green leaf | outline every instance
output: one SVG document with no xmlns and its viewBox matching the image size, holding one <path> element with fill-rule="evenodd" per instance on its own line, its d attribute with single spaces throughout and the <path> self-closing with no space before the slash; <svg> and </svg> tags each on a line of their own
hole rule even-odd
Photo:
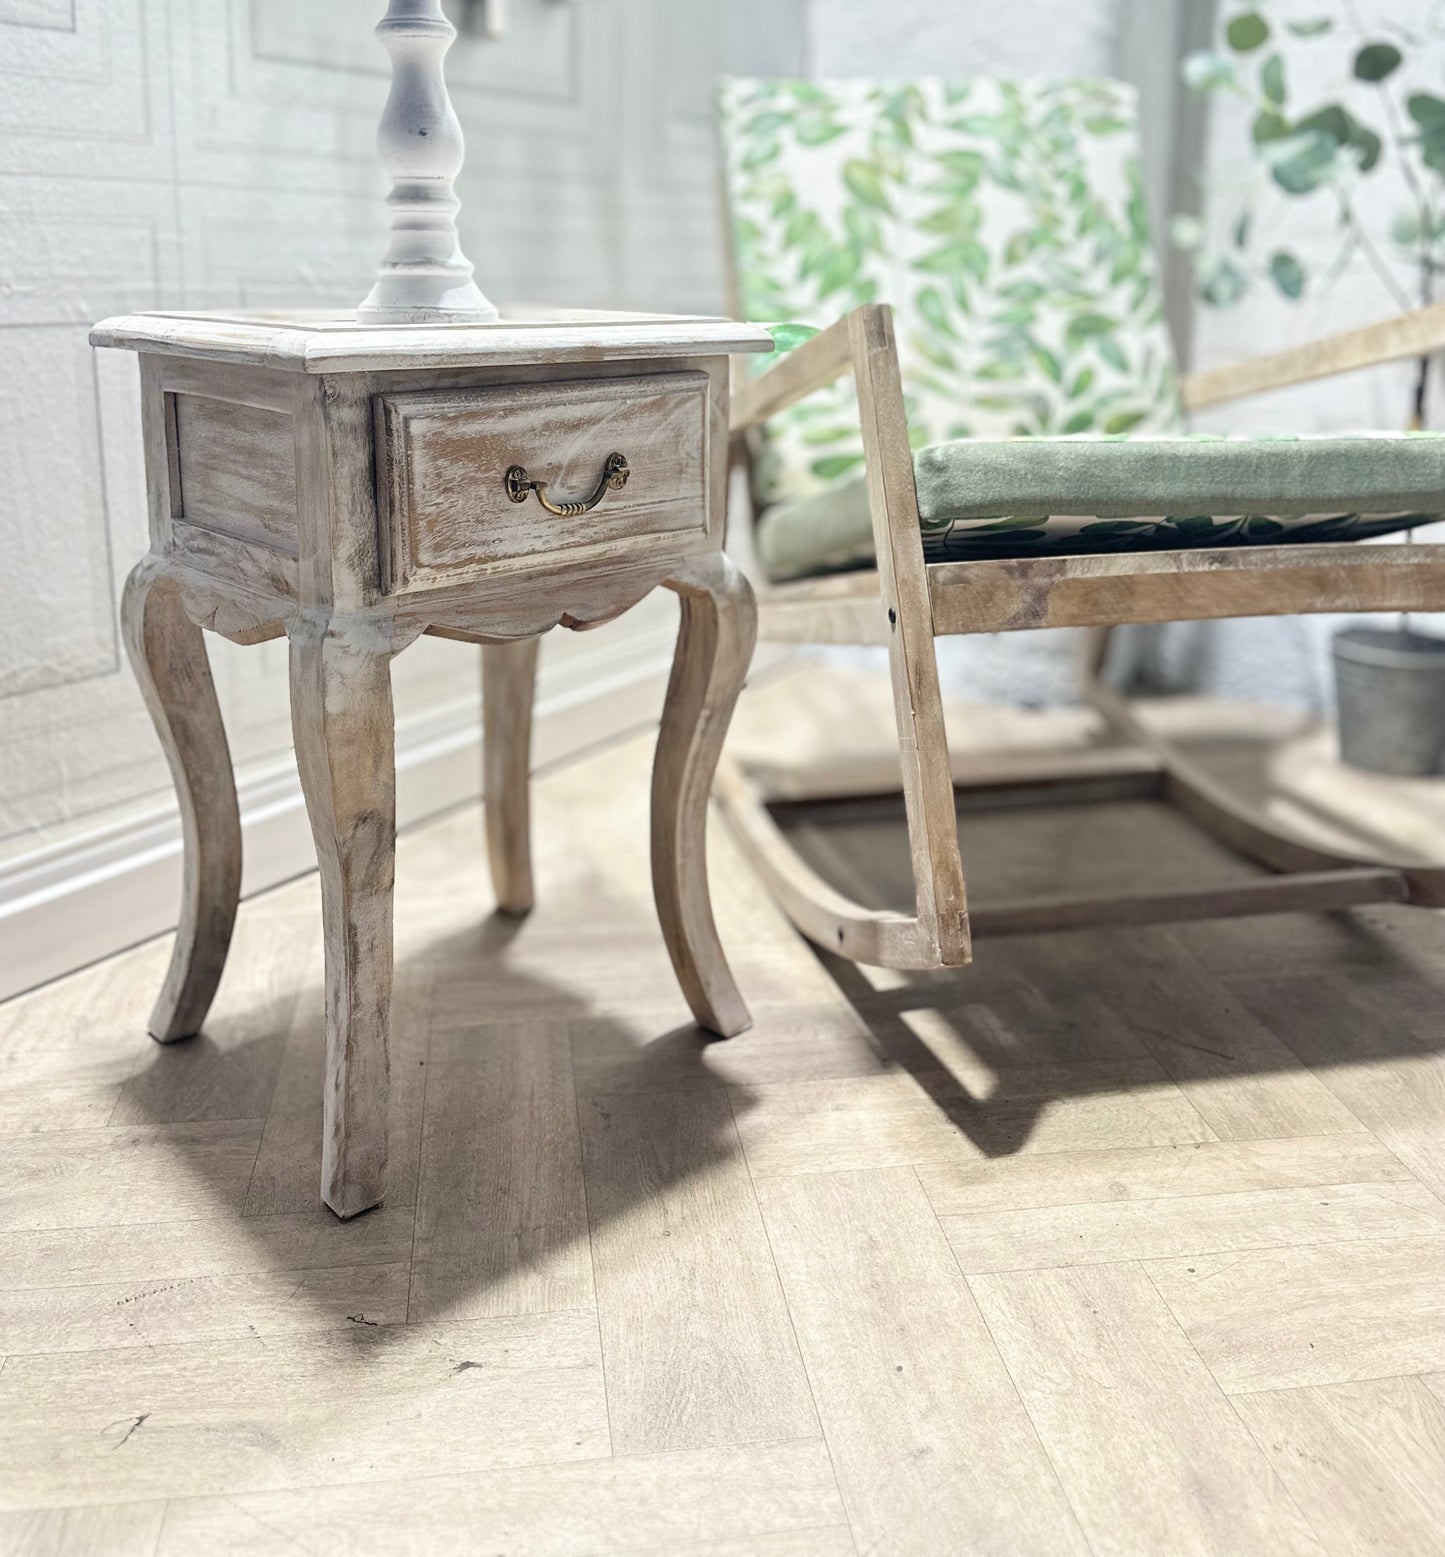
<svg viewBox="0 0 1445 1557">
<path fill-rule="evenodd" d="M 1241 250 L 1247 248 L 1252 227 L 1253 217 L 1251 212 L 1247 210 L 1241 214 L 1234 228 L 1233 237 L 1235 247 Z"/>
<path fill-rule="evenodd" d="M 959 271 L 971 274 L 981 281 L 987 279 L 989 267 L 989 255 L 983 245 L 975 240 L 970 239 L 946 245 L 915 261 L 915 269 L 946 274 Z"/>
<path fill-rule="evenodd" d="M 801 323 L 786 322 L 765 327 L 774 340 L 776 353 L 783 353 L 792 350 L 819 333 L 817 328 Z"/>
<path fill-rule="evenodd" d="M 855 196 L 866 204 L 891 214 L 891 208 L 877 168 L 871 164 L 858 159 L 852 159 L 846 163 L 843 172 L 844 183 Z"/>
<path fill-rule="evenodd" d="M 1290 21 L 1286 24 L 1290 32 L 1296 36 L 1306 38 L 1321 36 L 1331 31 L 1334 24 L 1332 18 L 1325 17 L 1304 20 Z"/>
<path fill-rule="evenodd" d="M 1070 350 L 1075 350 L 1089 340 L 1109 337 L 1118 327 L 1118 321 L 1108 316 L 1096 313 L 1084 313 L 1073 318 L 1067 326 L 1066 341 Z"/>
<path fill-rule="evenodd" d="M 1263 157 L 1277 185 L 1288 193 L 1298 195 L 1311 193 L 1327 181 L 1336 168 L 1338 144 L 1332 136 L 1322 131 L 1316 130 L 1290 136 L 1281 141 L 1271 143 L 1263 151 Z"/>
<path fill-rule="evenodd" d="M 1356 126 L 1352 116 L 1340 104 L 1328 104 L 1301 119 L 1294 127 L 1296 133 L 1318 132 L 1327 135 L 1340 147 L 1349 143 Z"/>
<path fill-rule="evenodd" d="M 957 362 L 951 352 L 929 337 L 916 333 L 911 340 L 912 347 L 925 359 L 935 366 L 950 372 L 956 372 L 958 368 Z"/>
<path fill-rule="evenodd" d="M 1368 174 L 1379 164 L 1383 151 L 1383 144 L 1379 136 L 1364 126 L 1357 123 L 1351 141 L 1351 147 L 1357 154 L 1360 171 Z"/>
<path fill-rule="evenodd" d="M 781 153 L 781 144 L 774 139 L 752 147 L 740 159 L 740 167 L 745 171 L 752 171 L 776 159 Z"/>
<path fill-rule="evenodd" d="M 1366 45 L 1357 53 L 1354 63 L 1354 73 L 1357 79 L 1370 83 L 1379 83 L 1388 78 L 1403 62 L 1402 52 L 1392 44 L 1383 42 Z"/>
<path fill-rule="evenodd" d="M 1107 434 L 1118 435 L 1128 433 L 1137 427 L 1147 419 L 1147 412 L 1140 410 L 1131 410 L 1116 413 L 1105 421 L 1104 430 Z"/>
<path fill-rule="evenodd" d="M 1342 152 L 1347 149 L 1354 153 L 1356 163 L 1362 172 L 1368 173 L 1379 163 L 1383 148 L 1380 138 L 1339 104 L 1329 104 L 1300 120 L 1294 128 L 1299 133 L 1319 133 L 1328 136 Z"/>
<path fill-rule="evenodd" d="M 1252 137 L 1256 146 L 1261 146 L 1286 137 L 1291 132 L 1288 120 L 1280 113 L 1272 109 L 1260 111 L 1252 124 Z"/>
<path fill-rule="evenodd" d="M 1409 248 L 1417 244 L 1423 235 L 1421 223 L 1417 213 L 1405 212 L 1396 218 L 1392 226 L 1391 235 L 1394 241 L 1401 246 Z"/>
<path fill-rule="evenodd" d="M 1238 301 L 1248 288 L 1247 276 L 1227 258 L 1216 261 L 1203 278 L 1201 292 L 1205 301 L 1216 307 L 1227 307 Z"/>
<path fill-rule="evenodd" d="M 1427 93 L 1413 94 L 1407 101 L 1407 109 L 1411 116 L 1427 133 L 1440 126 L 1445 125 L 1445 102 Z"/>
<path fill-rule="evenodd" d="M 956 338 L 957 332 L 953 324 L 943 297 L 937 288 L 926 285 L 915 294 L 915 302 L 921 315 L 930 326 L 941 334 Z"/>
<path fill-rule="evenodd" d="M 831 424 L 818 427 L 810 427 L 802 430 L 801 441 L 808 446 L 816 446 L 839 442 L 851 437 L 856 438 L 857 428 L 844 424 Z"/>
<path fill-rule="evenodd" d="M 832 480 L 844 475 L 864 462 L 864 456 L 860 452 L 849 454 L 830 454 L 813 461 L 811 467 L 812 473 L 825 480 Z"/>
<path fill-rule="evenodd" d="M 860 257 L 850 248 L 835 250 L 819 269 L 817 275 L 819 296 L 825 298 L 849 284 L 856 276 L 860 268 Z"/>
<path fill-rule="evenodd" d="M 1232 18 L 1226 29 L 1226 37 L 1230 47 L 1239 53 L 1248 53 L 1261 47 L 1270 37 L 1270 28 L 1262 16 L 1255 12 L 1247 12 Z"/>
<path fill-rule="evenodd" d="M 872 212 L 860 206 L 849 204 L 844 211 L 844 225 L 855 246 L 862 252 L 875 254 L 881 256 L 885 254 L 882 225 Z"/>
<path fill-rule="evenodd" d="M 1018 265 L 1031 253 L 1037 242 L 1038 234 L 1036 230 L 1024 230 L 1011 235 L 1005 250 L 1005 263 L 1011 266 Z"/>
<path fill-rule="evenodd" d="M 1035 347 L 1033 353 L 1034 359 L 1047 378 L 1055 384 L 1061 384 L 1063 373 L 1062 365 L 1055 354 L 1040 345 Z"/>
<path fill-rule="evenodd" d="M 1407 100 L 1407 109 L 1423 132 L 1420 139 L 1421 155 L 1426 166 L 1438 173 L 1445 173 L 1445 102 L 1431 94 L 1414 94 Z"/>
<path fill-rule="evenodd" d="M 953 236 L 968 236 L 977 230 L 981 218 L 975 206 L 959 201 L 951 201 L 932 212 L 917 223 L 919 230 L 937 234 Z"/>
<path fill-rule="evenodd" d="M 1239 85 L 1234 61 L 1228 56 L 1211 51 L 1204 50 L 1191 53 L 1183 61 L 1182 72 L 1185 82 L 1193 91 L 1201 93 L 1227 87 L 1231 88 Z"/>
<path fill-rule="evenodd" d="M 847 127 L 822 118 L 813 118 L 800 121 L 796 130 L 797 139 L 802 145 L 817 146 L 825 144 L 845 134 Z"/>
<path fill-rule="evenodd" d="M 1102 336 L 1096 339 L 1095 345 L 1100 357 L 1121 373 L 1131 372 L 1130 364 L 1126 355 L 1117 341 L 1111 336 Z"/>
<path fill-rule="evenodd" d="M 791 122 L 791 115 L 774 111 L 765 111 L 754 116 L 745 127 L 743 133 L 749 136 L 771 135 Z"/>
<path fill-rule="evenodd" d="M 1261 72 L 1261 88 L 1267 100 L 1277 106 L 1285 103 L 1287 92 L 1284 61 L 1282 55 L 1276 53 L 1267 60 Z"/>
<path fill-rule="evenodd" d="M 1070 401 L 1077 401 L 1084 396 L 1095 381 L 1096 373 L 1092 367 L 1086 367 L 1077 376 L 1067 389 L 1067 396 Z"/>
<path fill-rule="evenodd" d="M 1299 300 L 1305 288 L 1306 274 L 1304 266 L 1294 254 L 1286 250 L 1279 250 L 1271 257 L 1269 269 L 1271 277 L 1283 295 L 1292 300 Z"/>
<path fill-rule="evenodd" d="M 1091 430 L 1095 424 L 1095 414 L 1090 410 L 1085 409 L 1077 412 L 1066 421 L 1060 431 L 1065 435 L 1079 434 Z"/>
</svg>

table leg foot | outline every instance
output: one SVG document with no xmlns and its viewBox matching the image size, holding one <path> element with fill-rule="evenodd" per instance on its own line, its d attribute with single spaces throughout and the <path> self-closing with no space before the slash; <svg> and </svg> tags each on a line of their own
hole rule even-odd
<svg viewBox="0 0 1445 1557">
<path fill-rule="evenodd" d="M 185 614 L 175 582 L 149 557 L 130 573 L 122 599 L 121 618 L 126 651 L 170 765 L 181 812 L 184 849 L 182 901 L 173 957 L 147 1028 L 156 1040 L 167 1043 L 197 1034 L 210 1007 L 225 964 L 239 900 L 241 869 L 241 831 L 231 760 L 201 629 Z"/>
<path fill-rule="evenodd" d="M 326 978 L 326 1071 L 323 1131 L 322 1198 L 339 1217 L 350 1217 L 380 1202 L 385 1188 L 389 1079 L 388 1045 L 393 963 L 392 923 L 395 841 L 394 734 L 389 642 L 379 641 L 377 626 L 334 618 L 329 622 L 299 622 L 291 636 L 292 722 L 297 759 L 320 866 Z"/>
<path fill-rule="evenodd" d="M 729 1038 L 752 1025 L 719 941 L 711 907 L 706 858 L 706 828 L 710 788 L 730 718 L 749 666 L 756 637 L 756 609 L 750 585 L 724 554 L 716 553 L 693 559 L 666 583 L 680 596 L 681 622 L 673 669 L 666 697 L 653 772 L 652 803 L 652 868 L 654 891 L 664 938 L 681 987 L 700 1025 Z"/>
</svg>

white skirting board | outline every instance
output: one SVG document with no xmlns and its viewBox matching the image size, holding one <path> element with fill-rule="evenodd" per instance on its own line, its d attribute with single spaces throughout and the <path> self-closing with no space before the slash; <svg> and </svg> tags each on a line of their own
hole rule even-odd
<svg viewBox="0 0 1445 1557">
<path fill-rule="evenodd" d="M 180 893 L 181 827 L 175 800 L 167 794 L 153 804 L 0 864 L 0 1000 L 175 927 Z M 550 679 L 544 664 L 535 713 L 533 765 L 547 767 L 659 719 L 674 643 L 674 628 L 633 635 L 608 654 L 570 656 Z M 398 721 L 396 735 L 398 825 L 402 828 L 479 797 L 481 788 L 480 698 L 466 697 Z M 289 753 L 239 769 L 237 783 L 243 830 L 243 895 L 254 894 L 316 868 L 313 844 L 293 756 Z"/>
</svg>

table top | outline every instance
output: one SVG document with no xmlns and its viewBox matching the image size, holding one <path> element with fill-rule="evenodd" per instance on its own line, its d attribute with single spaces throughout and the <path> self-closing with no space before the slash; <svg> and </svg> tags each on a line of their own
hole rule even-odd
<svg viewBox="0 0 1445 1557">
<path fill-rule="evenodd" d="M 362 325 L 347 311 L 164 312 L 140 313 L 103 320 L 91 330 L 91 345 L 320 374 L 422 368 L 614 360 L 772 351 L 772 338 L 762 326 L 715 317 L 572 310 L 520 305 L 506 308 L 497 322 L 424 325 Z"/>
</svg>

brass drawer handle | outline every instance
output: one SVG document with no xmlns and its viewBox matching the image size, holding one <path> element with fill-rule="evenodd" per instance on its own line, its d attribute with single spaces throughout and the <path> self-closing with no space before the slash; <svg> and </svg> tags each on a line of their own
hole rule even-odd
<svg viewBox="0 0 1445 1557">
<path fill-rule="evenodd" d="M 557 504 L 552 502 L 547 495 L 548 482 L 530 480 L 526 468 L 516 464 L 507 470 L 504 480 L 509 499 L 516 504 L 525 502 L 529 493 L 534 493 L 542 507 L 549 513 L 564 517 L 572 517 L 588 512 L 599 504 L 609 490 L 620 490 L 626 483 L 630 475 L 630 468 L 625 457 L 617 452 L 608 456 L 599 484 L 590 497 L 581 501 Z"/>
</svg>

